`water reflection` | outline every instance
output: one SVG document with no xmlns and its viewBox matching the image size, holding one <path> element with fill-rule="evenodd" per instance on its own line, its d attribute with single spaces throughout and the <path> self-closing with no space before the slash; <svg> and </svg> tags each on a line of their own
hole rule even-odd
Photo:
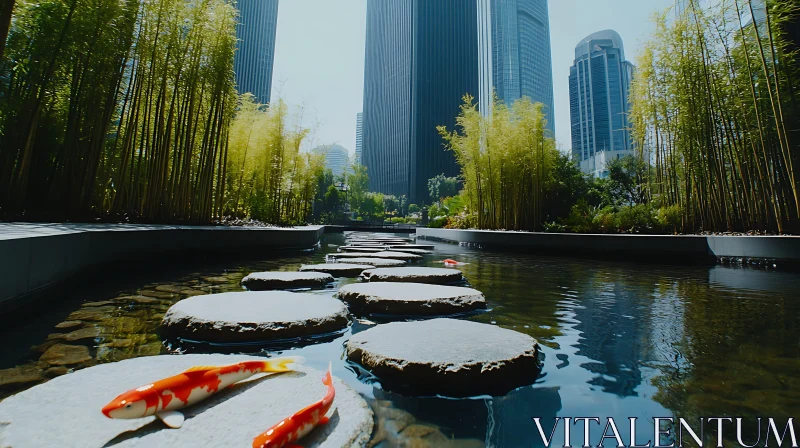
<svg viewBox="0 0 800 448">
<path fill-rule="evenodd" d="M 640 417 L 642 443 L 652 436 L 652 417 L 755 416 L 788 417 L 800 414 L 800 288 L 800 274 L 739 268 L 659 266 L 480 251 L 455 245 L 437 244 L 435 254 L 424 257 L 423 265 L 437 266 L 436 260 L 451 258 L 467 263 L 460 267 L 470 285 L 486 294 L 489 311 L 462 317 L 524 332 L 538 339 L 546 360 L 538 382 L 501 396 L 461 400 L 410 397 L 382 390 L 379 383 L 344 360 L 343 343 L 351 336 L 376 324 L 366 319 L 356 320 L 346 333 L 300 347 L 257 346 L 261 354 L 301 354 L 312 367 L 323 369 L 333 359 L 334 372 L 368 400 L 378 416 L 373 446 L 542 446 L 532 416 L 549 425 L 555 417 L 595 416 L 625 422 L 628 417 Z M 4 343 L 0 369 L 0 398 L 70 371 L 96 364 L 167 352 L 157 329 L 168 306 L 190 295 L 241 290 L 239 282 L 248 272 L 260 270 L 296 270 L 301 264 L 320 261 L 345 241 L 342 235 L 327 235 L 319 251 L 266 255 L 263 261 L 223 263 L 201 268 L 119 276 L 62 296 L 58 306 L 34 320 L 1 335 Z M 572 445 L 580 445 L 583 437 L 580 425 L 572 428 Z M 219 347 L 182 346 L 184 351 L 220 351 Z M 562 431 L 555 431 L 556 445 L 563 445 Z M 598 443 L 601 427 L 593 432 L 592 444 Z M 333 289 L 312 292 L 332 296 Z M 232 353 L 246 350 L 225 348 Z"/>
</svg>

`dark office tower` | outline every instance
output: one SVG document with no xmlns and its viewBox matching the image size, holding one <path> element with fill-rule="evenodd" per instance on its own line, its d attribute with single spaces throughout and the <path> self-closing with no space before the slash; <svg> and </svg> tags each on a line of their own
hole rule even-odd
<svg viewBox="0 0 800 448">
<path fill-rule="evenodd" d="M 409 193 L 411 137 L 412 83 L 412 14 L 414 0 L 369 0 L 367 6 L 365 62 L 362 134 L 362 164 L 366 166 L 371 191 L 400 195 Z"/>
<path fill-rule="evenodd" d="M 547 0 L 491 0 L 491 14 L 492 80 L 496 95 L 508 105 L 522 97 L 529 97 L 532 101 L 544 104 L 549 129 L 554 131 L 555 127 L 553 104 L 553 92 L 552 67 L 548 9 Z"/>
<path fill-rule="evenodd" d="M 436 127 L 443 125 L 453 130 L 464 94 L 478 95 L 478 23 L 476 2 L 460 0 L 368 0 L 367 21 L 363 131 L 363 160 L 368 170 L 371 190 L 397 195 L 408 194 L 410 202 L 428 202 L 427 180 L 439 174 L 454 176 L 460 172 L 452 153 L 446 150 Z"/>
<path fill-rule="evenodd" d="M 234 62 L 234 66 L 237 88 L 240 93 L 248 92 L 253 94 L 259 103 L 268 104 L 270 100 L 278 10 L 278 0 L 237 0 L 237 7 L 240 12 L 239 22 L 237 26 L 237 38 L 239 42 Z"/>
</svg>

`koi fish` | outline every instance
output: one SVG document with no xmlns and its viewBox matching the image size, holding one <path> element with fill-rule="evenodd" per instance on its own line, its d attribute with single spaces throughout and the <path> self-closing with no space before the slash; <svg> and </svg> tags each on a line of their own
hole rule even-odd
<svg viewBox="0 0 800 448">
<path fill-rule="evenodd" d="M 465 264 L 451 259 L 446 259 L 441 262 L 445 265 L 451 266 L 455 266 Z"/>
<path fill-rule="evenodd" d="M 331 407 L 335 396 L 335 391 L 332 380 L 330 362 L 329 369 L 322 381 L 327 387 L 327 391 L 324 397 L 320 400 L 299 411 L 290 417 L 283 420 L 255 438 L 252 445 L 253 448 L 280 448 L 290 446 L 313 430 L 318 424 L 325 424 L 330 420 L 326 415 Z"/>
<path fill-rule="evenodd" d="M 113 419 L 132 419 L 155 415 L 171 428 L 180 428 L 184 421 L 184 415 L 176 410 L 195 404 L 236 383 L 257 374 L 271 372 L 284 372 L 293 370 L 295 365 L 303 362 L 303 357 L 285 357 L 269 359 L 264 361 L 247 361 L 225 366 L 201 366 L 193 367 L 177 375 L 127 391 L 114 399 L 102 409 L 103 415 Z"/>
</svg>

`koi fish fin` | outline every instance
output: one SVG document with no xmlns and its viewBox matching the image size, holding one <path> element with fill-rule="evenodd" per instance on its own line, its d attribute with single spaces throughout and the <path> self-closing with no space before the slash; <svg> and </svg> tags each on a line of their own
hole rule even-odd
<svg viewBox="0 0 800 448">
<path fill-rule="evenodd" d="M 185 417 L 181 412 L 175 411 L 164 411 L 156 413 L 156 417 L 163 421 L 168 427 L 173 428 L 180 428 L 185 421 Z"/>
<path fill-rule="evenodd" d="M 284 372 L 296 370 L 299 364 L 305 363 L 305 358 L 298 356 L 291 356 L 289 357 L 272 358 L 264 362 L 264 372 Z"/>
<path fill-rule="evenodd" d="M 213 369 L 217 369 L 219 367 L 211 366 L 195 366 L 190 368 L 183 372 L 184 373 L 205 372 Z"/>
<path fill-rule="evenodd" d="M 319 425 L 324 425 L 330 422 L 330 418 L 326 416 L 322 416 L 319 421 Z"/>
<path fill-rule="evenodd" d="M 327 386 L 331 386 L 332 384 L 332 376 L 331 371 L 332 367 L 332 363 L 329 361 L 329 366 L 328 370 L 322 380 L 323 384 Z"/>
</svg>

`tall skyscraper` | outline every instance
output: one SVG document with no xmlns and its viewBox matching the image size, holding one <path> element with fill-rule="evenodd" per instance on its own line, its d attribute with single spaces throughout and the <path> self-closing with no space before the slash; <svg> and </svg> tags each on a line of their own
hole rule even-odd
<svg viewBox="0 0 800 448">
<path fill-rule="evenodd" d="M 339 145 L 334 144 L 332 145 L 326 145 L 317 147 L 312 150 L 312 153 L 317 154 L 321 154 L 325 156 L 325 167 L 333 172 L 334 176 L 340 176 L 348 170 L 349 166 L 349 158 L 347 149 Z"/>
<path fill-rule="evenodd" d="M 362 164 L 362 156 L 363 134 L 363 113 L 359 112 L 357 115 L 356 136 L 355 161 L 356 164 Z"/>
<path fill-rule="evenodd" d="M 553 102 L 553 87 L 548 5 L 546 0 L 491 0 L 491 38 L 492 60 L 491 65 L 492 85 L 498 97 L 508 105 L 523 97 L 528 97 L 534 102 L 544 103 L 548 127 L 551 131 L 555 130 Z"/>
<path fill-rule="evenodd" d="M 452 153 L 446 151 L 435 127 L 443 125 L 453 130 L 463 96 L 467 93 L 478 96 L 478 26 L 476 1 L 452 0 L 368 0 L 367 12 L 362 159 L 368 170 L 371 190 L 398 195 L 408 195 L 411 202 L 428 202 L 427 180 L 439 174 L 457 175 L 459 170 Z"/>
<path fill-rule="evenodd" d="M 238 0 L 237 5 L 240 15 L 236 30 L 239 43 L 234 61 L 234 68 L 237 88 L 240 93 L 250 92 L 254 95 L 257 102 L 267 105 L 270 101 L 275 43 L 277 26 L 278 6 L 279 0 Z"/>
<path fill-rule="evenodd" d="M 607 176 L 606 163 L 632 153 L 632 144 L 629 131 L 628 114 L 629 108 L 628 93 L 633 73 L 633 65 L 625 59 L 623 43 L 619 34 L 611 30 L 603 30 L 590 35 L 581 41 L 575 48 L 575 59 L 569 75 L 571 129 L 573 158 L 578 161 L 583 172 L 599 177 Z"/>
</svg>

